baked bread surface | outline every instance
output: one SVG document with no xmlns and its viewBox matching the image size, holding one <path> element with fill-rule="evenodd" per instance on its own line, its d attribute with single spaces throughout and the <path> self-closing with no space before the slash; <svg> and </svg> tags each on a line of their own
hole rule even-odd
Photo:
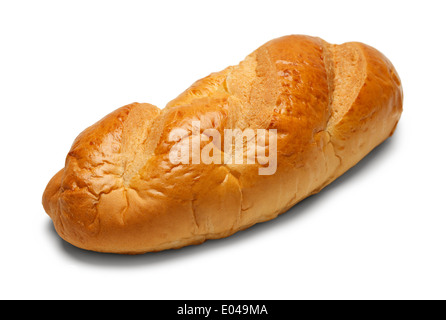
<svg viewBox="0 0 446 320">
<path fill-rule="evenodd" d="M 232 66 L 199 80 L 162 109 L 146 103 L 134 103 L 118 109 L 84 131 L 76 138 L 66 159 L 65 167 L 51 179 L 43 195 L 43 206 L 53 221 L 56 230 L 63 239 L 78 247 L 94 251 L 133 254 L 183 247 L 210 239 L 223 238 L 257 223 L 273 219 L 303 199 L 319 191 L 350 168 L 393 133 L 402 112 L 402 89 L 400 80 L 390 61 L 376 49 L 358 42 L 333 45 L 315 37 L 292 35 L 272 40 L 256 50 L 236 66 Z M 168 136 L 177 127 L 192 133 L 192 121 L 200 121 L 200 130 L 215 129 L 224 137 L 224 129 L 275 129 L 277 133 L 277 169 L 273 175 L 259 175 L 260 163 L 250 164 L 173 164 L 168 155 L 175 143 Z"/>
</svg>

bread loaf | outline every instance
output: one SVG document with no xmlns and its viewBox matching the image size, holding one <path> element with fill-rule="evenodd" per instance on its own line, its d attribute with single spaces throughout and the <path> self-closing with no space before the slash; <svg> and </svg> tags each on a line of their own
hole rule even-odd
<svg viewBox="0 0 446 320">
<path fill-rule="evenodd" d="M 199 80 L 162 109 L 146 103 L 134 103 L 118 109 L 84 131 L 76 138 L 66 159 L 65 167 L 51 179 L 43 195 L 43 205 L 60 236 L 75 246 L 94 251 L 133 254 L 177 248 L 227 236 L 261 222 L 273 219 L 310 195 L 315 194 L 354 165 L 393 133 L 402 112 L 402 89 L 399 77 L 391 63 L 385 56 L 372 47 L 356 42 L 332 45 L 319 38 L 299 35 L 291 35 L 272 40 L 257 49 L 236 66 L 232 66 Z M 224 134 L 230 129 L 243 134 L 249 130 L 255 136 L 244 136 L 242 163 L 228 160 L 228 152 L 234 149 L 236 139 L 229 140 Z M 191 159 L 211 144 L 213 162 Z M 196 145 L 174 151 L 182 143 L 192 143 L 195 136 L 201 138 Z M 254 153 L 249 152 L 248 141 L 255 142 Z M 175 154 L 182 154 L 185 161 L 178 163 Z M 261 137 L 260 130 L 268 130 L 269 137 Z M 262 175 L 260 170 L 270 167 L 270 172 Z M 181 135 L 171 136 L 176 129 Z M 263 159 L 255 159 L 263 151 Z M 218 133 L 224 141 L 217 141 Z M 222 148 L 226 142 L 230 149 Z M 270 163 L 264 162 L 268 154 Z"/>
</svg>

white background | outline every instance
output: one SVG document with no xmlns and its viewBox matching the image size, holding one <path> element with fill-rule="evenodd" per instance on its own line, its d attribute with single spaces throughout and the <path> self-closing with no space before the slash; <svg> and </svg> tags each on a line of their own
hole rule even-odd
<svg viewBox="0 0 446 320">
<path fill-rule="evenodd" d="M 1 142 L 0 299 L 360 299 L 446 299 L 445 125 L 446 109 L 444 94 L 446 90 L 444 1 L 326 1 L 225 1 L 0 1 L 0 72 Z M 395 135 L 348 172 L 320 193 L 302 202 L 277 219 L 257 226 L 228 238 L 182 249 L 138 256 L 122 256 L 89 252 L 72 247 L 58 237 L 41 205 L 41 196 L 48 181 L 64 164 L 64 160 L 74 138 L 85 128 L 116 108 L 132 102 L 148 102 L 162 107 L 199 78 L 237 63 L 263 43 L 276 37 L 294 33 L 318 36 L 330 42 L 362 41 L 379 49 L 393 62 L 402 80 L 404 91 L 404 111 Z"/>
</svg>

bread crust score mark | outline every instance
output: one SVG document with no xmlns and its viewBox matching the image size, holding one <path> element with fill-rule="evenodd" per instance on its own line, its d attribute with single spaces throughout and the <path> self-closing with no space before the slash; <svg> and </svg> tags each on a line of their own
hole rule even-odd
<svg viewBox="0 0 446 320">
<path fill-rule="evenodd" d="M 162 109 L 146 103 L 135 103 L 119 108 L 81 133 L 75 140 L 67 157 L 65 165 L 50 181 L 43 195 L 44 209 L 52 219 L 56 230 L 61 237 L 75 246 L 94 251 L 133 254 L 177 248 L 227 236 L 261 222 L 275 218 L 309 195 L 316 193 L 357 163 L 368 153 L 392 134 L 401 115 L 403 94 L 400 80 L 395 69 L 387 58 L 371 46 L 354 42 L 335 46 L 315 37 L 292 35 L 272 40 L 256 50 L 236 66 L 232 66 L 199 80 Z M 259 164 L 173 164 L 169 159 L 169 152 L 174 144 L 169 138 L 169 132 L 178 127 L 190 132 L 192 121 L 200 121 L 201 130 L 214 129 L 223 135 L 224 129 L 277 129 L 277 171 L 271 175 L 262 176 L 258 174 Z"/>
</svg>

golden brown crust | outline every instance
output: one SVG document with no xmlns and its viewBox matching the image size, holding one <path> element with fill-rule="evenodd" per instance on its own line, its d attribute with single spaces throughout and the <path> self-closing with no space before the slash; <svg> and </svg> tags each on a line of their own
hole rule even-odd
<svg viewBox="0 0 446 320">
<path fill-rule="evenodd" d="M 306 197 L 317 192 L 355 164 L 375 147 L 392 134 L 402 112 L 402 90 L 400 81 L 392 64 L 377 50 L 358 42 L 332 46 L 319 38 L 292 35 L 272 40 L 259 48 L 238 65 L 201 79 L 161 110 L 152 105 L 135 103 L 118 109 L 79 135 L 68 154 L 65 167 L 52 178 L 43 194 L 43 204 L 60 236 L 74 245 L 89 250 L 131 254 L 177 248 L 211 239 L 225 237 L 256 223 L 272 219 Z M 272 175 L 258 175 L 259 164 L 173 164 L 169 159 L 169 152 L 175 143 L 168 139 L 173 128 L 182 128 L 191 133 L 193 120 L 200 120 L 202 130 L 212 128 L 223 134 L 224 129 L 277 129 L 277 171 Z"/>
</svg>

